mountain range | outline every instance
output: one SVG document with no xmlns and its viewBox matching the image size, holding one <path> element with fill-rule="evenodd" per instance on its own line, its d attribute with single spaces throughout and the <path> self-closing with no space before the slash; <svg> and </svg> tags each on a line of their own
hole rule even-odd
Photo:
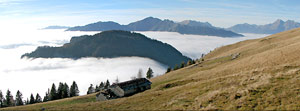
<svg viewBox="0 0 300 111">
<path fill-rule="evenodd" d="M 300 27 L 300 23 L 290 20 L 284 21 L 279 19 L 274 22 L 269 24 L 263 25 L 258 25 L 245 23 L 243 24 L 238 24 L 228 28 L 228 30 L 230 30 L 237 33 L 249 33 L 266 34 L 273 34 L 289 30 Z"/>
<path fill-rule="evenodd" d="M 39 47 L 33 52 L 22 55 L 22 58 L 26 57 L 33 58 L 69 58 L 76 59 L 86 57 L 101 57 L 105 58 L 124 57 L 128 57 L 133 56 L 150 58 L 151 59 L 159 62 L 168 66 L 173 67 L 177 64 L 178 65 L 183 62 L 186 62 L 191 59 L 187 57 L 182 55 L 180 52 L 170 45 L 147 37 L 141 34 L 132 32 L 116 30 L 106 31 L 93 35 L 87 35 L 76 37 L 72 37 L 69 43 L 67 43 L 60 47 L 55 47 L 43 46 Z"/>
<path fill-rule="evenodd" d="M 130 23 L 127 25 L 122 25 L 118 23 L 110 21 L 106 22 L 99 22 L 88 24 L 84 26 L 78 26 L 67 29 L 67 31 L 101 31 L 116 30 L 137 31 L 162 31 L 173 32 L 177 32 L 181 34 L 185 34 L 204 35 L 212 36 L 229 37 L 242 37 L 243 35 L 230 31 L 220 28 L 215 27 L 210 24 L 207 22 L 201 22 L 189 20 L 182 21 L 177 23 L 173 21 L 169 20 L 163 20 L 156 18 L 152 17 L 148 17 L 142 20 Z"/>
</svg>

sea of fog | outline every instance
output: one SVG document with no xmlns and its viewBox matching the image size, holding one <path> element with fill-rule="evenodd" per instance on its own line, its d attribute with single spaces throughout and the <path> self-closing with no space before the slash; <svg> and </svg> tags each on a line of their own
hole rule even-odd
<svg viewBox="0 0 300 111">
<path fill-rule="evenodd" d="M 17 90 L 19 90 L 23 93 L 24 99 L 30 96 L 31 93 L 35 94 L 38 93 L 43 96 L 47 90 L 54 82 L 57 86 L 59 82 L 65 82 L 70 85 L 75 80 L 79 86 L 80 94 L 85 94 L 90 84 L 98 84 L 102 81 L 110 80 L 112 82 L 117 78 L 121 81 L 125 81 L 136 75 L 139 69 L 142 69 L 144 74 L 150 66 L 153 70 L 155 76 L 162 75 L 166 70 L 167 66 L 147 58 L 135 57 L 105 58 L 85 58 L 77 60 L 67 59 L 61 59 L 57 58 L 53 59 L 22 59 L 20 58 L 22 54 L 30 52 L 34 50 L 39 46 L 47 45 L 52 46 L 60 46 L 68 42 L 72 36 L 91 35 L 99 32 L 66 32 L 63 30 L 41 30 L 33 28 L 0 28 L 0 56 L 0 89 L 5 94 L 8 88 L 12 93 L 15 96 Z M 170 44 L 180 51 L 185 55 L 194 59 L 200 57 L 202 53 L 207 53 L 214 48 L 244 40 L 263 37 L 268 35 L 248 34 L 244 37 L 238 38 L 225 38 L 209 36 L 189 35 L 182 35 L 177 33 L 167 32 L 139 32 L 151 38 Z"/>
</svg>

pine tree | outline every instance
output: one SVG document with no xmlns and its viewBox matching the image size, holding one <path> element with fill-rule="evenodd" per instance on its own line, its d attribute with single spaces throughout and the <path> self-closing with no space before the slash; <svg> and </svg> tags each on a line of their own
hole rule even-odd
<svg viewBox="0 0 300 111">
<path fill-rule="evenodd" d="M 67 83 L 64 83 L 63 91 L 62 96 L 63 94 L 63 98 L 68 98 L 70 96 L 70 92 L 69 87 Z"/>
<path fill-rule="evenodd" d="M 177 63 L 173 69 L 174 70 L 180 69 L 179 68 L 178 66 Z"/>
<path fill-rule="evenodd" d="M 88 89 L 87 94 L 90 94 L 95 92 L 95 89 L 92 84 L 91 84 L 89 88 Z"/>
<path fill-rule="evenodd" d="M 48 90 L 45 94 L 44 99 L 43 97 L 43 102 L 51 101 L 50 100 L 50 89 L 48 87 Z"/>
<path fill-rule="evenodd" d="M 99 86 L 99 89 L 105 88 L 103 87 L 105 86 L 103 82 L 101 82 Z"/>
<path fill-rule="evenodd" d="M 107 89 L 110 85 L 110 83 L 108 79 L 105 84 L 105 89 Z"/>
<path fill-rule="evenodd" d="M 150 68 L 148 68 L 148 70 L 146 74 L 146 76 L 149 80 L 150 79 L 153 77 L 153 70 Z"/>
<path fill-rule="evenodd" d="M 34 104 L 35 102 L 35 100 L 33 94 L 31 94 L 29 104 Z"/>
<path fill-rule="evenodd" d="M 63 97 L 63 92 L 64 84 L 60 82 L 57 90 L 57 99 L 62 99 Z"/>
<path fill-rule="evenodd" d="M 185 62 L 182 62 L 180 68 L 184 68 L 185 66 Z"/>
<path fill-rule="evenodd" d="M 26 103 L 27 106 L 29 104 L 29 100 L 28 97 L 25 103 Z"/>
<path fill-rule="evenodd" d="M 171 67 L 168 67 L 167 71 L 166 72 L 166 73 L 171 72 Z"/>
<path fill-rule="evenodd" d="M 56 100 L 57 98 L 57 93 L 55 84 L 53 82 L 52 87 L 50 91 L 50 96 L 49 94 L 50 99 L 48 100 Z"/>
<path fill-rule="evenodd" d="M 47 93 L 46 91 L 44 98 L 43 97 L 43 102 L 47 102 L 49 97 L 48 91 Z"/>
<path fill-rule="evenodd" d="M 119 80 L 118 75 L 115 81 L 116 84 L 119 83 Z"/>
<path fill-rule="evenodd" d="M 41 103 L 42 101 L 42 100 L 41 96 L 37 93 L 35 100 L 35 103 Z"/>
<path fill-rule="evenodd" d="M 189 61 L 188 59 L 187 66 L 192 65 L 192 61 L 190 59 Z"/>
<path fill-rule="evenodd" d="M 79 96 L 79 92 L 78 87 L 75 81 L 74 80 L 72 86 L 71 84 L 70 93 L 70 97 Z"/>
<path fill-rule="evenodd" d="M 194 60 L 192 60 L 192 64 L 195 64 L 197 62 Z M 204 59 L 203 58 L 203 60 L 204 60 Z"/>
<path fill-rule="evenodd" d="M 23 96 L 21 92 L 18 90 L 16 94 L 16 106 L 24 105 L 23 101 L 23 97 L 21 96 Z"/>
<path fill-rule="evenodd" d="M 12 106 L 13 106 L 13 96 L 12 96 L 10 91 L 9 90 L 8 88 L 6 95 L 6 100 L 5 98 L 6 105 L 7 107 Z"/>
<path fill-rule="evenodd" d="M 4 97 L 1 90 L 0 91 L 0 108 L 4 107 L 4 102 L 3 101 Z"/>
<path fill-rule="evenodd" d="M 98 84 L 97 86 L 96 84 L 95 91 L 96 92 L 100 91 Z"/>
</svg>

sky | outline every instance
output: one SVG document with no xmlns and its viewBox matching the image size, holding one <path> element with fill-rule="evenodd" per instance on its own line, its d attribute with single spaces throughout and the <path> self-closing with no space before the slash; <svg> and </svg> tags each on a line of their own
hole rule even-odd
<svg viewBox="0 0 300 111">
<path fill-rule="evenodd" d="M 188 20 L 195 20 L 205 22 L 209 22 L 215 26 L 226 28 L 239 23 L 261 24 L 265 24 L 273 22 L 278 19 L 287 20 L 294 20 L 300 23 L 300 1 L 298 0 L 0 0 L 0 22 L 1 26 L 5 26 L 28 25 L 35 27 L 42 27 L 54 25 L 77 26 L 99 21 L 114 21 L 121 24 L 125 24 L 142 19 L 149 16 L 177 21 Z"/>
</svg>

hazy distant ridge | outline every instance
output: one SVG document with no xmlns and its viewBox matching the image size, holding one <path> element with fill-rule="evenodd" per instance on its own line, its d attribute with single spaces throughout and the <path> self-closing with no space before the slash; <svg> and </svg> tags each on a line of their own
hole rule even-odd
<svg viewBox="0 0 300 111">
<path fill-rule="evenodd" d="M 273 34 L 289 30 L 300 27 L 300 23 L 290 20 L 284 21 L 279 19 L 274 22 L 269 24 L 263 25 L 248 24 L 246 23 L 242 24 L 238 24 L 233 26 L 227 29 L 234 32 L 241 33 L 249 33 L 266 34 Z"/>
<path fill-rule="evenodd" d="M 162 31 L 173 32 L 177 32 L 181 34 L 185 34 L 204 35 L 214 36 L 227 37 L 240 37 L 244 35 L 239 34 L 220 28 L 215 27 L 210 24 L 207 22 L 201 22 L 189 20 L 187 20 L 177 23 L 173 21 L 169 20 L 162 20 L 157 18 L 149 17 L 139 21 L 133 22 L 127 25 L 122 25 L 118 23 L 110 21 L 106 22 L 101 22 L 93 23 L 83 26 L 78 26 L 67 29 L 67 31 L 99 31 L 116 30 L 137 31 Z"/>
<path fill-rule="evenodd" d="M 44 28 L 41 29 L 66 29 L 71 27 L 67 26 L 60 26 L 54 25 L 56 26 L 48 26 Z"/>
</svg>

